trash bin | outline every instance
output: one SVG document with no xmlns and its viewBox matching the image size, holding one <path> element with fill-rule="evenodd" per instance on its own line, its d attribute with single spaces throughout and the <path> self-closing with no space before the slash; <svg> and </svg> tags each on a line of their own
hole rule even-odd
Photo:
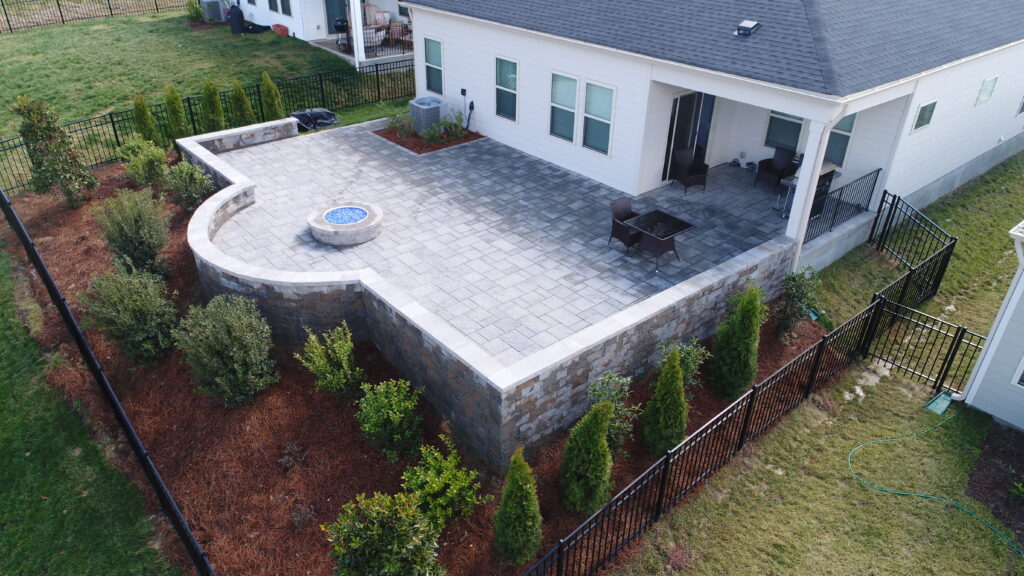
<svg viewBox="0 0 1024 576">
<path fill-rule="evenodd" d="M 227 12 L 228 20 L 229 20 L 231 33 L 236 34 L 242 34 L 245 30 L 245 24 L 242 11 L 237 4 L 230 7 Z"/>
</svg>

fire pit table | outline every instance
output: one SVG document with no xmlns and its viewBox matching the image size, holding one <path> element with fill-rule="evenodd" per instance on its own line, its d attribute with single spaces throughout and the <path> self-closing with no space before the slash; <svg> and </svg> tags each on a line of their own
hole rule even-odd
<svg viewBox="0 0 1024 576">
<path fill-rule="evenodd" d="M 671 252 L 679 259 L 675 246 L 675 237 L 691 229 L 694 225 L 659 210 L 654 210 L 639 215 L 624 221 L 624 224 L 640 233 L 640 239 L 636 249 L 656 255 L 656 265 L 655 272 L 658 272 L 661 255 Z"/>
</svg>

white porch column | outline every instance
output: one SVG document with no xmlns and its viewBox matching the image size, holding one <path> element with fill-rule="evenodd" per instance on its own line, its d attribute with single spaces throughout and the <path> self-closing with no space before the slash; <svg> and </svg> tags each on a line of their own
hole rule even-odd
<svg viewBox="0 0 1024 576">
<path fill-rule="evenodd" d="M 829 124 L 814 120 L 810 122 L 803 160 L 798 172 L 798 179 L 786 231 L 786 235 L 798 241 L 794 261 L 794 270 L 797 269 L 804 237 L 807 229 L 817 181 L 822 166 L 831 128 Z"/>
<path fill-rule="evenodd" d="M 353 44 L 352 48 L 357 70 L 361 65 L 366 59 L 364 37 L 363 6 L 360 0 L 349 0 L 350 13 L 350 25 L 352 32 L 352 38 Z"/>
</svg>

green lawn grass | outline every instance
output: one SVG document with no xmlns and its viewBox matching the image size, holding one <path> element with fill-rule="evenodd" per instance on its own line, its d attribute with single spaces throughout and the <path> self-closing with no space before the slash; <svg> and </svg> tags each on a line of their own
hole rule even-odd
<svg viewBox="0 0 1024 576">
<path fill-rule="evenodd" d="M 161 102 L 164 85 L 173 84 L 184 95 L 198 93 L 205 78 L 215 80 L 225 88 L 235 77 L 244 84 L 258 81 L 260 73 L 266 69 L 275 80 L 317 72 L 352 68 L 340 58 L 301 40 L 280 37 L 270 32 L 235 36 L 225 27 L 202 30 L 191 29 L 186 23 L 182 12 L 101 19 L 23 31 L 0 36 L 0 61 L 4 64 L 0 78 L 0 139 L 17 135 L 18 121 L 8 108 L 19 94 L 39 98 L 53 104 L 65 121 L 81 119 L 112 111 L 131 108 L 131 96 L 138 91 L 144 93 L 150 103 Z"/>
<path fill-rule="evenodd" d="M 847 470 L 847 453 L 856 445 L 874 439 L 899 436 L 926 429 L 943 418 L 921 408 L 929 394 L 900 376 L 884 377 L 876 384 L 862 365 L 795 411 L 769 434 L 751 445 L 750 452 L 728 464 L 689 502 L 680 506 L 644 537 L 640 550 L 613 575 L 663 575 L 679 571 L 694 575 L 751 574 L 954 574 L 961 575 L 1024 574 L 1024 562 L 992 532 L 965 514 L 939 502 L 887 494 L 868 489 L 856 481 Z M 946 497 L 967 507 L 1011 535 L 982 505 L 965 495 L 968 478 L 991 421 L 985 414 L 967 410 L 937 430 L 921 438 L 865 447 L 854 456 L 857 470 L 866 480 L 884 487 Z"/>
<path fill-rule="evenodd" d="M 178 574 L 159 551 L 149 545 L 153 533 L 138 489 L 107 463 L 100 448 L 91 439 L 87 428 L 56 394 L 44 386 L 45 364 L 33 341 L 15 316 L 9 258 L 0 245 L 0 574 L 7 576 L 69 575 L 161 575 Z"/>
</svg>

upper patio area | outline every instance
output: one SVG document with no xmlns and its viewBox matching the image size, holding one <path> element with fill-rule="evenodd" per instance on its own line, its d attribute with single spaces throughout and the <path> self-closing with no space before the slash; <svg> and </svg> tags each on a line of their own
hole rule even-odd
<svg viewBox="0 0 1024 576">
<path fill-rule="evenodd" d="M 784 233 L 786 223 L 774 209 L 776 194 L 765 186 L 753 187 L 753 173 L 724 165 L 710 170 L 707 189 L 667 186 L 633 199 L 635 212 L 660 209 L 695 226 L 677 238 L 678 261 L 670 254 L 663 256 L 658 274 L 652 257 L 641 253 L 628 258 L 622 244 L 610 239 L 610 203 L 623 195 L 610 188 L 488 139 L 418 156 L 372 133 L 384 123 L 378 122 L 276 141 L 224 153 L 219 157 L 257 184 L 255 203 L 226 220 L 211 240 L 224 253 L 249 265 L 287 272 L 334 271 L 373 269 L 482 348 L 501 365 L 508 366 L 657 293 L 715 267 L 744 252 Z M 311 236 L 305 220 L 311 211 L 347 201 L 371 202 L 385 212 L 384 230 L 374 241 L 343 249 L 321 244 Z"/>
</svg>

